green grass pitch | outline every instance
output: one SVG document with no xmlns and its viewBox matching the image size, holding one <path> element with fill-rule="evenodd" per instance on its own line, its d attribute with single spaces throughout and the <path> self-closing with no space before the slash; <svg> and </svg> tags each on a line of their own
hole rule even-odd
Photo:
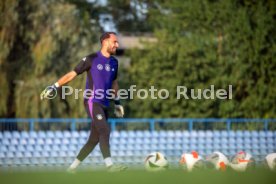
<svg viewBox="0 0 276 184">
<path fill-rule="evenodd" d="M 41 171 L 43 170 L 35 171 L 11 171 L 13 170 L 0 171 L 0 183 L 3 184 L 63 184 L 61 183 L 70 184 L 116 184 L 114 183 L 123 184 L 143 184 L 147 183 L 152 184 L 189 184 L 187 183 L 196 184 L 244 184 L 269 184 L 267 183 L 276 184 L 276 173 L 268 170 L 258 169 L 242 173 L 231 171 L 222 172 L 211 170 L 195 171 L 188 173 L 181 170 L 175 169 L 159 172 L 149 172 L 142 170 L 138 170 L 128 169 L 130 170 L 114 173 L 109 173 L 103 170 L 81 170 L 74 174 L 67 173 L 63 171 Z"/>
</svg>

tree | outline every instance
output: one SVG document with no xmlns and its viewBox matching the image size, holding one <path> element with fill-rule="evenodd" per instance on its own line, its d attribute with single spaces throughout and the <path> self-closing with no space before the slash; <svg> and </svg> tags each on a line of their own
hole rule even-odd
<svg viewBox="0 0 276 184">
<path fill-rule="evenodd" d="M 275 11 L 267 1 L 254 2 L 246 1 L 189 1 L 169 1 L 156 1 L 156 6 L 149 10 L 150 22 L 154 28 L 158 43 L 150 45 L 147 49 L 140 51 L 136 50 L 132 51 L 131 56 L 132 63 L 129 72 L 131 82 L 141 88 L 153 85 L 160 89 L 165 88 L 170 90 L 171 98 L 164 100 L 137 100 L 129 101 L 130 116 L 141 117 L 274 117 L 276 110 L 273 104 L 276 100 L 275 89 L 275 72 L 276 64 L 273 60 L 273 53 L 275 49 L 274 20 Z M 229 85 L 233 85 L 233 100 L 176 100 L 176 85 L 184 85 L 191 89 L 201 89 L 208 88 L 211 84 L 224 89 Z"/>
<path fill-rule="evenodd" d="M 59 102 L 61 98 L 41 102 L 39 98 L 40 92 L 48 85 L 55 82 L 59 77 L 73 68 L 81 58 L 90 53 L 95 49 L 94 43 L 98 37 L 94 32 L 98 32 L 99 28 L 90 24 L 90 17 L 80 13 L 76 6 L 70 3 L 61 0 L 57 1 L 30 1 L 2 1 L 0 5 L 3 10 L 1 17 L 5 17 L 2 22 L 0 33 L 2 37 L 0 45 L 1 49 L 0 61 L 1 67 L 1 104 L 0 112 L 2 116 L 7 117 L 73 117 L 85 113 L 83 109 L 78 106 L 83 104 L 81 100 L 74 100 L 70 98 L 65 100 L 61 100 L 64 103 Z M 71 84 L 78 89 L 84 85 L 84 75 Z"/>
</svg>

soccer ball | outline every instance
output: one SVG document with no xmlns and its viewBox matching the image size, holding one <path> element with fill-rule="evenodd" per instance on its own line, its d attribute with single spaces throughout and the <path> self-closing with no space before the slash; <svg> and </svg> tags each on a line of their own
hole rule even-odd
<svg viewBox="0 0 276 184">
<path fill-rule="evenodd" d="M 265 158 L 266 163 L 269 168 L 270 169 L 276 171 L 276 153 L 270 153 L 272 154 L 268 154 Z"/>
<path fill-rule="evenodd" d="M 213 152 L 211 155 L 207 156 L 206 160 L 209 167 L 210 165 L 211 167 L 216 169 L 217 170 L 225 171 L 227 168 L 229 164 L 229 160 L 228 159 L 223 153 L 216 151 L 217 152 Z"/>
<path fill-rule="evenodd" d="M 255 162 L 251 154 L 249 153 L 247 153 L 243 151 L 242 151 L 238 153 L 231 159 L 231 164 L 230 162 L 231 167 L 233 170 L 241 172 L 253 167 L 255 163 Z"/>
<path fill-rule="evenodd" d="M 204 162 L 201 156 L 199 156 L 197 152 L 193 151 L 190 153 L 183 153 L 179 162 L 179 163 L 182 167 L 183 169 L 188 171 L 192 171 L 193 169 L 202 168 L 204 167 Z"/>
<path fill-rule="evenodd" d="M 151 153 L 146 157 L 145 162 L 145 166 L 146 170 L 151 171 L 157 171 L 166 170 L 168 167 L 168 162 L 166 158 L 162 153 L 158 152 L 155 152 Z"/>
</svg>

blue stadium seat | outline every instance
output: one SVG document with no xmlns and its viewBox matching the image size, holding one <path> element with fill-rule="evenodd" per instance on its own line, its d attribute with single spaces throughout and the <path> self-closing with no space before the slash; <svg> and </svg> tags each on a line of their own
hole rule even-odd
<svg viewBox="0 0 276 184">
<path fill-rule="evenodd" d="M 59 156 L 57 151 L 56 150 L 54 150 L 50 152 L 49 151 L 50 157 L 58 157 Z"/>
<path fill-rule="evenodd" d="M 175 135 L 174 131 L 170 130 L 169 131 L 165 131 L 166 136 L 172 138 L 176 137 L 175 136 Z"/>
<path fill-rule="evenodd" d="M 187 139 L 190 138 L 190 132 L 188 131 L 183 131 L 183 139 Z"/>
<path fill-rule="evenodd" d="M 167 131 L 159 131 L 159 138 L 167 138 L 168 136 L 169 135 L 165 132 Z"/>
<path fill-rule="evenodd" d="M 58 145 L 54 144 L 53 146 L 52 144 L 52 150 L 55 151 L 59 151 L 60 149 L 60 145 Z"/>
<path fill-rule="evenodd" d="M 68 151 L 69 149 L 67 145 L 66 144 L 62 144 L 61 146 L 60 144 L 59 150 L 62 151 Z"/>
<path fill-rule="evenodd" d="M 205 137 L 208 138 L 213 138 L 214 136 L 214 132 L 209 130 L 208 129 L 205 133 Z"/>
<path fill-rule="evenodd" d="M 49 151 L 42 150 L 44 151 L 41 152 L 41 156 L 44 157 L 49 157 L 50 156 Z"/>
<path fill-rule="evenodd" d="M 37 144 L 33 146 L 35 152 L 36 151 L 43 151 L 43 147 L 42 149 L 43 144 Z"/>
<path fill-rule="evenodd" d="M 252 131 L 251 134 L 251 138 L 258 138 L 259 137 L 259 133 L 256 131 Z"/>
<path fill-rule="evenodd" d="M 0 147 L 0 152 L 7 152 L 8 150 L 7 145 L 1 144 Z"/>
<path fill-rule="evenodd" d="M 70 143 L 71 144 L 77 145 L 79 143 L 78 138 L 73 137 L 73 139 L 72 137 L 70 141 L 69 139 Z"/>
<path fill-rule="evenodd" d="M 220 137 L 223 138 L 228 138 L 229 136 L 229 132 L 227 131 L 220 131 Z"/>
<path fill-rule="evenodd" d="M 78 131 L 72 131 L 71 133 L 71 137 L 74 138 L 78 138 L 80 136 Z"/>
<path fill-rule="evenodd" d="M 136 135 L 135 134 L 133 131 L 128 131 L 128 137 L 132 139 L 135 138 Z M 151 136 L 150 135 L 150 137 L 151 137 Z"/>
<path fill-rule="evenodd" d="M 55 138 L 63 138 L 63 134 L 62 131 L 56 131 L 54 132 Z"/>
<path fill-rule="evenodd" d="M 236 130 L 236 138 L 243 138 L 243 131 L 238 130 L 237 132 Z"/>
<path fill-rule="evenodd" d="M 17 146 L 15 145 L 8 145 L 8 147 L 7 147 L 9 152 L 16 152 L 17 150 Z"/>
<path fill-rule="evenodd" d="M 180 137 L 175 137 L 174 142 L 177 143 L 181 144 L 182 142 L 182 138 Z"/>
<path fill-rule="evenodd" d="M 31 145 L 35 145 L 36 143 L 36 142 L 35 138 L 31 138 L 31 137 L 28 139 L 28 143 L 27 144 Z"/>
<path fill-rule="evenodd" d="M 46 151 L 51 151 L 52 150 L 52 146 L 51 148 L 52 144 L 51 145 L 47 144 L 46 144 L 43 146 L 43 150 Z"/>
<path fill-rule="evenodd" d="M 53 144 L 56 145 L 60 145 L 61 143 L 61 138 L 56 138 L 54 139 L 53 140 Z"/>
<path fill-rule="evenodd" d="M 34 151 L 34 146 L 29 144 L 28 143 L 25 147 L 27 151 Z"/>
<path fill-rule="evenodd" d="M 77 152 L 75 150 L 71 150 L 67 152 L 67 156 L 70 157 L 76 157 L 77 156 Z"/>
<path fill-rule="evenodd" d="M 44 131 L 38 131 L 37 133 L 37 137 L 40 138 L 45 139 L 46 137 L 46 132 Z"/>
<path fill-rule="evenodd" d="M 29 133 L 29 137 L 33 138 L 37 138 L 38 136 L 37 137 L 37 132 L 33 131 L 30 131 Z"/>
<path fill-rule="evenodd" d="M 14 145 L 18 145 L 19 143 L 18 144 L 18 139 L 14 138 L 16 139 L 11 139 L 10 142 L 10 144 Z"/>
<path fill-rule="evenodd" d="M 65 144 L 66 145 L 70 144 L 70 141 L 68 137 L 64 137 L 61 142 L 61 144 Z"/>
<path fill-rule="evenodd" d="M 213 131 L 213 138 L 215 139 L 219 139 L 221 134 L 220 135 L 220 131 Z"/>
<path fill-rule="evenodd" d="M 172 137 L 168 137 L 166 143 L 174 145 L 172 144 L 175 144 L 175 139 Z"/>
<path fill-rule="evenodd" d="M 24 138 L 29 138 L 30 136 L 29 137 L 29 132 L 26 131 L 22 131 L 21 134 L 21 139 Z"/>
<path fill-rule="evenodd" d="M 251 140 L 251 144 L 258 144 L 259 142 L 259 140 L 255 137 L 253 137 L 249 140 Z"/>
<path fill-rule="evenodd" d="M 45 139 L 45 144 L 50 145 L 54 144 L 53 143 L 52 139 L 48 137 L 46 138 Z"/>
<path fill-rule="evenodd" d="M 266 132 L 264 131 L 260 131 L 259 133 L 259 137 L 262 138 L 266 138 Z"/>
<path fill-rule="evenodd" d="M 13 158 L 14 156 L 14 152 L 10 151 L 6 153 L 6 158 Z"/>
<path fill-rule="evenodd" d="M 22 137 L 19 139 L 19 144 L 22 145 L 27 145 L 28 143 L 27 139 Z"/>
<path fill-rule="evenodd" d="M 40 145 L 44 145 L 45 143 L 44 139 L 42 138 L 37 138 L 36 140 L 36 144 Z"/>
<path fill-rule="evenodd" d="M 113 138 L 120 137 L 120 135 L 118 131 L 115 131 L 111 132 L 111 135 L 109 135 Z"/>
<path fill-rule="evenodd" d="M 46 131 L 46 138 L 51 138 L 49 139 L 54 138 L 55 138 L 55 135 L 53 131 Z"/>
<path fill-rule="evenodd" d="M 48 165 L 55 165 L 56 163 L 56 158 L 54 157 L 50 157 L 52 156 L 48 157 L 47 162 Z"/>
<path fill-rule="evenodd" d="M 267 131 L 266 133 L 266 137 L 269 138 L 273 138 L 274 136 L 274 135 L 273 131 Z"/>
<path fill-rule="evenodd" d="M 198 132 L 196 131 L 191 131 L 190 134 L 190 138 L 194 138 L 194 139 L 198 137 Z"/>
<path fill-rule="evenodd" d="M 71 138 L 72 137 L 72 133 L 69 131 L 64 131 L 62 132 L 63 134 L 63 138 Z"/>
<path fill-rule="evenodd" d="M 178 130 L 174 132 L 175 136 L 176 137 L 181 138 L 182 136 L 182 132 L 179 130 Z"/>
<path fill-rule="evenodd" d="M 21 136 L 19 132 L 17 131 L 12 131 L 12 138 L 15 139 L 19 139 Z"/>
<path fill-rule="evenodd" d="M 252 133 L 248 131 L 244 131 L 243 134 L 243 135 L 244 138 L 248 138 L 252 137 Z"/>
<path fill-rule="evenodd" d="M 142 131 L 136 131 L 136 137 L 138 138 L 142 138 L 144 136 L 144 132 Z"/>
<path fill-rule="evenodd" d="M 1 159 L 6 157 L 5 153 L 2 151 L 0 153 L 0 161 Z M 0 165 L 1 165 L 1 164 L 0 163 Z"/>
<path fill-rule="evenodd" d="M 236 132 L 233 131 L 229 131 L 228 134 L 228 139 L 231 139 L 236 138 Z"/>
<path fill-rule="evenodd" d="M 128 135 L 127 131 L 120 131 L 120 137 L 125 139 L 126 137 L 127 139 Z"/>
<path fill-rule="evenodd" d="M 4 131 L 3 134 L 3 138 L 12 138 L 12 135 L 10 131 Z"/>
<path fill-rule="evenodd" d="M 67 157 L 67 155 L 65 151 L 62 150 L 58 152 L 60 158 L 61 157 Z"/>
<path fill-rule="evenodd" d="M 260 148 L 259 144 L 251 144 L 252 149 L 255 150 L 259 150 Z"/>
<path fill-rule="evenodd" d="M 275 144 L 273 143 L 267 143 L 267 149 L 271 150 L 275 150 L 276 148 L 275 149 Z"/>
<path fill-rule="evenodd" d="M 18 146 L 17 144 L 17 151 L 25 152 L 24 151 L 26 150 L 24 145 L 19 144 Z"/>
<path fill-rule="evenodd" d="M 265 137 L 260 137 L 259 140 L 260 145 L 261 144 L 265 144 L 266 142 L 266 141 Z"/>
<path fill-rule="evenodd" d="M 2 143 L 4 145 L 10 145 L 10 142 L 8 138 L 3 138 Z"/>
<path fill-rule="evenodd" d="M 206 138 L 206 133 L 205 132 L 207 131 L 200 130 L 198 131 L 197 132 L 198 138 Z"/>
</svg>

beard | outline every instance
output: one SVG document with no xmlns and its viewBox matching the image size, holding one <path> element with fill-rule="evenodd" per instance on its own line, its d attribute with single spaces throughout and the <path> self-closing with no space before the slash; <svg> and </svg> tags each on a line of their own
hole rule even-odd
<svg viewBox="0 0 276 184">
<path fill-rule="evenodd" d="M 116 48 L 109 47 L 107 50 L 107 52 L 111 54 L 112 55 L 116 54 Z"/>
</svg>

